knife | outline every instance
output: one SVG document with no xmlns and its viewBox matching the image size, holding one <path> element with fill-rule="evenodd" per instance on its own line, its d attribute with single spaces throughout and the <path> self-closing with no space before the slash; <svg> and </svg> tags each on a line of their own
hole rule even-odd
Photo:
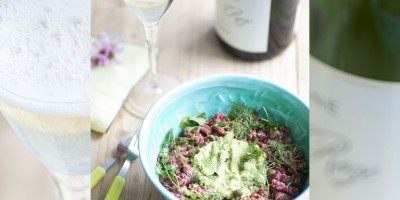
<svg viewBox="0 0 400 200">
<path fill-rule="evenodd" d="M 130 166 L 133 160 L 135 160 L 139 155 L 137 144 L 137 135 L 136 133 L 133 137 L 131 142 L 128 147 L 127 156 L 125 161 L 119 173 L 114 179 L 106 195 L 105 200 L 118 200 L 119 198 L 125 183 L 125 179 Z"/>
</svg>

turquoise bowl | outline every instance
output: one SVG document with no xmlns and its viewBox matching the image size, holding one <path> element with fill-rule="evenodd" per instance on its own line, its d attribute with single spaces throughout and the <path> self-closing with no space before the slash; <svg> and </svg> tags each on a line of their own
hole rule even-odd
<svg viewBox="0 0 400 200">
<path fill-rule="evenodd" d="M 259 110 L 265 107 L 270 115 L 271 120 L 288 127 L 292 138 L 295 142 L 305 153 L 307 161 L 309 161 L 309 108 L 300 100 L 296 96 L 276 85 L 261 79 L 243 75 L 228 74 L 222 75 L 211 76 L 185 83 L 163 96 L 148 112 L 141 126 L 139 138 L 139 150 L 141 163 L 147 176 L 154 186 L 158 189 L 165 199 L 178 199 L 160 184 L 159 177 L 155 170 L 160 147 L 169 129 L 173 129 L 175 138 L 182 132 L 179 126 L 181 119 L 186 116 L 194 116 L 204 111 L 209 118 L 216 112 L 228 114 L 231 109 L 230 102 L 241 102 L 253 108 Z M 295 200 L 300 200 L 308 198 L 309 189 L 307 180 L 306 187 Z"/>
</svg>

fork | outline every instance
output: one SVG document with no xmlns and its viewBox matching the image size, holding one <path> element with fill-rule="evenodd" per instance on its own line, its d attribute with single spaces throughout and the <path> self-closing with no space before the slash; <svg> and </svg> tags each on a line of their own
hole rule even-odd
<svg viewBox="0 0 400 200">
<path fill-rule="evenodd" d="M 106 195 L 105 200 L 118 200 L 123 188 L 125 183 L 125 179 L 130 166 L 133 160 L 135 160 L 139 155 L 137 144 L 137 134 L 135 134 L 132 139 L 131 143 L 129 144 L 127 153 L 127 157 L 119 173 L 114 179 L 109 190 L 108 191 Z"/>
</svg>

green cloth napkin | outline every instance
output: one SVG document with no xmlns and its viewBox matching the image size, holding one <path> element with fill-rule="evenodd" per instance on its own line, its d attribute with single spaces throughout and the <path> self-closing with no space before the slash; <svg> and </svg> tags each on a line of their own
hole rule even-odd
<svg viewBox="0 0 400 200">
<path fill-rule="evenodd" d="M 122 44 L 123 51 L 117 55 L 117 59 L 123 63 L 117 64 L 113 64 L 109 66 L 100 66 L 92 69 L 91 74 L 91 129 L 100 133 L 106 133 L 111 124 L 119 111 L 124 101 L 132 88 L 141 78 L 146 73 L 148 68 L 147 53 L 146 49 L 144 47 L 125 43 L 126 44 Z"/>
</svg>

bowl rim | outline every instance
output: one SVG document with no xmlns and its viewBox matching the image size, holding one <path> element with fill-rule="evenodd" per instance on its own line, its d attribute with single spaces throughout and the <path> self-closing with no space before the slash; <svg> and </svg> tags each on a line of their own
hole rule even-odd
<svg viewBox="0 0 400 200">
<path fill-rule="evenodd" d="M 299 96 L 278 85 L 277 84 L 259 77 L 248 75 L 232 73 L 224 73 L 222 74 L 218 74 L 201 77 L 185 82 L 168 92 L 157 101 L 149 110 L 146 114 L 140 127 L 139 132 L 138 141 L 139 156 L 143 170 L 145 171 L 146 176 L 150 181 L 155 188 L 160 192 L 163 197 L 168 199 L 179 200 L 176 196 L 164 187 L 153 173 L 149 169 L 151 168 L 147 160 L 142 157 L 143 154 L 139 152 L 145 152 L 146 150 L 144 149 L 145 145 L 141 145 L 143 142 L 144 138 L 141 133 L 150 125 L 150 121 L 153 121 L 154 115 L 159 108 L 165 104 L 167 100 L 169 100 L 178 94 L 180 91 L 189 89 L 192 87 L 204 82 L 210 82 L 221 78 L 225 79 L 230 78 L 249 79 L 266 83 L 271 85 L 287 93 L 296 99 L 309 110 L 309 105 L 302 100 Z M 309 185 L 302 191 L 303 192 L 294 199 L 299 200 L 304 199 L 309 196 Z"/>
</svg>

